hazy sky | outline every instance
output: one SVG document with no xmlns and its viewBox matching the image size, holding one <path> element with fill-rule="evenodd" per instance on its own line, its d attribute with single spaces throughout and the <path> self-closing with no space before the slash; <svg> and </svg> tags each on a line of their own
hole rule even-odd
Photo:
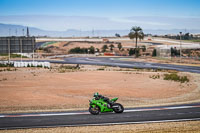
<svg viewBox="0 0 200 133">
<path fill-rule="evenodd" d="M 93 28 L 96 29 L 130 29 L 131 26 L 137 25 L 142 27 L 146 29 L 177 29 L 181 28 L 196 29 L 200 29 L 200 0 L 0 0 L 0 23 L 16 24 L 32 26 L 43 29 L 48 30 L 59 30 L 76 29 L 89 30 Z"/>
</svg>

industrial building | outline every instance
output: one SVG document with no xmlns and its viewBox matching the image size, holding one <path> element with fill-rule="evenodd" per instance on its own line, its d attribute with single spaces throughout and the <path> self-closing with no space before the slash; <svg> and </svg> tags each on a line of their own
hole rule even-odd
<svg viewBox="0 0 200 133">
<path fill-rule="evenodd" d="M 20 37 L 13 36 L 11 37 L 0 37 L 0 54 L 17 53 L 32 53 L 36 46 L 35 39 L 35 37 L 24 37 L 26 36 Z"/>
</svg>

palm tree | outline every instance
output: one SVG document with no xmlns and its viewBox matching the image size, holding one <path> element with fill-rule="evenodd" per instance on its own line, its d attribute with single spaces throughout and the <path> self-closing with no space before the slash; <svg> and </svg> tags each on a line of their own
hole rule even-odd
<svg viewBox="0 0 200 133">
<path fill-rule="evenodd" d="M 135 26 L 136 27 L 132 27 L 132 29 L 131 29 L 129 34 L 129 38 L 132 39 L 136 38 L 136 49 L 137 47 L 138 37 L 140 40 L 144 38 L 144 34 L 142 28 Z"/>
</svg>

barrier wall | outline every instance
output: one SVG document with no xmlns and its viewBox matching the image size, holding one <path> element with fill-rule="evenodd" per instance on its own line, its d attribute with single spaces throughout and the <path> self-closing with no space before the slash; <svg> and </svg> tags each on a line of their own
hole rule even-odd
<svg viewBox="0 0 200 133">
<path fill-rule="evenodd" d="M 24 62 L 16 61 L 10 61 L 10 64 L 13 64 L 15 68 L 16 67 L 44 67 L 42 68 L 46 67 L 44 68 L 50 68 L 50 62 L 36 62 L 38 61 L 32 62 L 26 62 L 22 61 Z M 0 64 L 9 64 L 9 62 L 7 61 L 0 61 Z"/>
</svg>

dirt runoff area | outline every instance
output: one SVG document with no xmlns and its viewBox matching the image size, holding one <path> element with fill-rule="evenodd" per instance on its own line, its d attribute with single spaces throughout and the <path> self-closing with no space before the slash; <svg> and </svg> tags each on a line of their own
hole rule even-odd
<svg viewBox="0 0 200 133">
<path fill-rule="evenodd" d="M 199 133 L 200 131 L 200 121 L 190 121 L 186 122 L 176 122 L 164 123 L 160 123 L 140 124 L 132 124 L 122 125 L 102 126 L 93 126 L 73 127 L 68 127 L 48 128 L 44 128 L 28 129 L 8 130 L 4 130 L 0 131 L 0 133 L 2 132 L 5 133 L 51 133 L 49 132 L 58 133 L 67 133 L 65 132 L 72 133 L 97 133 L 101 132 L 106 133 Z"/>
<path fill-rule="evenodd" d="M 125 69 L 109 67 L 95 66 L 80 66 L 80 69 L 74 69 L 74 66 L 60 67 L 60 65 L 54 65 L 52 69 L 36 68 L 0 68 L 0 113 L 25 112 L 50 111 L 65 111 L 69 109 L 75 110 L 78 109 L 87 109 L 89 105 L 89 100 L 93 97 L 93 93 L 97 92 L 110 98 L 119 97 L 118 102 L 123 104 L 126 107 L 133 107 L 159 105 L 179 104 L 183 103 L 198 102 L 200 101 L 200 75 L 198 74 L 185 73 L 179 72 L 178 75 L 187 76 L 190 80 L 189 82 L 185 83 L 163 80 L 163 74 L 168 73 L 165 71 L 155 72 L 148 70 Z M 154 75 L 159 75 L 160 78 L 153 79 Z"/>
</svg>

